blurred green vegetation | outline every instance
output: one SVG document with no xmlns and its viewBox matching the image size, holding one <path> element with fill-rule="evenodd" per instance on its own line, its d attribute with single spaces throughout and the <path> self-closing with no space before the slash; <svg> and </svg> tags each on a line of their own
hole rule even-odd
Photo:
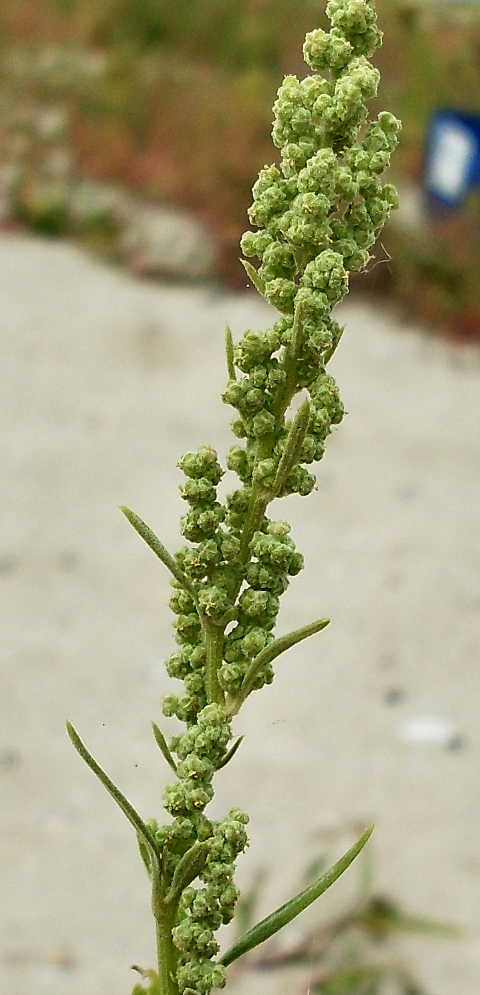
<svg viewBox="0 0 480 995">
<path fill-rule="evenodd" d="M 45 147 L 50 141 L 48 163 L 53 160 L 51 139 L 38 132 L 34 119 L 53 107 L 62 109 L 68 118 L 60 148 L 70 156 L 69 176 L 123 185 L 147 201 L 177 203 L 197 213 L 221 238 L 223 277 L 231 283 L 244 284 L 238 260 L 238 240 L 245 227 L 251 188 L 260 167 L 276 158 L 270 139 L 271 109 L 278 84 L 286 73 L 306 74 L 301 52 L 305 31 L 325 24 L 324 4 L 318 0 L 47 0 L 5 0 L 0 8 L 0 133 L 3 162 L 18 168 L 14 178 L 16 215 L 41 230 L 68 232 L 67 190 L 57 187 L 45 197 L 38 194 L 38 173 L 52 171 L 45 158 Z M 400 146 L 394 157 L 393 176 L 402 188 L 421 184 L 423 150 L 429 115 L 442 106 L 480 114 L 480 4 L 429 0 L 377 0 L 377 11 L 386 38 L 376 60 L 383 76 L 377 110 L 386 107 L 402 118 L 404 127 Z M 467 337 L 480 336 L 480 304 L 476 301 L 480 262 L 480 200 L 475 190 L 458 212 L 391 223 L 384 236 L 380 257 L 394 257 L 387 265 L 373 268 L 361 284 L 379 290 L 394 290 L 407 305 L 410 313 Z M 95 242 L 108 248 L 114 244 L 115 223 L 104 234 L 95 227 Z"/>
</svg>

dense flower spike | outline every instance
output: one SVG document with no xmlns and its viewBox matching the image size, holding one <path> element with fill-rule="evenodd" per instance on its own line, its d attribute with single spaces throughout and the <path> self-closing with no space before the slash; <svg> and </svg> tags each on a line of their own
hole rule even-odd
<svg viewBox="0 0 480 995">
<path fill-rule="evenodd" d="M 224 970 L 212 961 L 218 951 L 214 930 L 231 918 L 238 895 L 233 879 L 234 860 L 247 844 L 242 813 L 230 813 L 229 819 L 211 824 L 202 813 L 213 795 L 212 777 L 228 756 L 230 722 L 246 681 L 251 691 L 273 681 L 271 646 L 281 596 L 303 563 L 284 522 L 270 522 L 265 513 L 270 500 L 293 493 L 309 494 L 316 479 L 307 467 L 323 458 L 327 436 L 344 415 L 337 387 L 325 368 L 343 333 L 331 313 L 347 292 L 349 274 L 366 267 L 377 232 L 397 203 L 392 184 L 381 185 L 380 177 L 397 142 L 398 121 L 386 111 L 368 124 L 366 101 L 376 95 L 379 75 L 368 60 L 382 41 L 368 0 L 331 0 L 326 8 L 333 27 L 329 33 L 319 30 L 307 34 L 303 55 L 315 74 L 303 80 L 286 76 L 274 107 L 273 141 L 281 151 L 281 165 L 263 168 L 254 186 L 249 219 L 257 231 L 247 231 L 241 242 L 244 255 L 261 260 L 256 272 L 247 262 L 247 272 L 268 301 L 284 315 L 267 331 L 248 330 L 236 346 L 230 341 L 229 382 L 222 399 L 238 411 L 231 429 L 242 443 L 231 447 L 226 466 L 238 476 L 241 487 L 228 495 L 223 506 L 216 494 L 223 471 L 214 450 L 206 446 L 184 456 L 178 465 L 187 478 L 179 492 L 190 508 L 181 520 L 181 532 L 190 544 L 179 551 L 175 559 L 191 585 L 186 589 L 175 577 L 170 605 L 174 613 L 178 651 L 166 662 L 169 675 L 184 681 L 184 695 L 164 698 L 164 713 L 186 722 L 187 732 L 171 739 L 170 751 L 178 757 L 176 783 L 165 790 L 164 804 L 175 820 L 156 834 L 169 849 L 167 867 L 172 878 L 184 854 L 199 839 L 207 844 L 207 857 L 198 875 L 204 887 L 189 885 L 182 893 L 173 938 L 176 954 L 176 984 L 181 995 L 203 995 L 225 983 Z M 308 393 L 308 405 L 301 416 L 289 417 L 290 402 L 301 389 Z"/>
<path fill-rule="evenodd" d="M 366 267 L 377 234 L 397 202 L 394 186 L 380 181 L 397 141 L 399 122 L 386 111 L 369 123 L 366 102 L 376 95 L 380 75 L 368 60 L 382 41 L 369 0 L 329 0 L 330 33 L 318 29 L 307 34 L 303 55 L 313 74 L 302 80 L 286 76 L 274 106 L 273 141 L 280 151 L 280 164 L 263 167 L 255 184 L 249 217 L 253 230 L 242 236 L 244 266 L 251 282 L 280 313 L 272 328 L 264 331 L 248 330 L 236 345 L 227 329 L 228 383 L 222 399 L 236 411 L 232 427 L 236 441 L 226 457 L 227 469 L 238 477 L 238 484 L 222 501 L 216 491 L 224 473 L 214 449 L 206 445 L 183 456 L 178 465 L 184 476 L 179 493 L 188 506 L 179 526 L 186 543 L 173 558 L 142 520 L 125 508 L 128 519 L 171 572 L 176 652 L 165 661 L 168 675 L 183 682 L 183 694 L 164 697 L 163 712 L 185 723 L 186 729 L 168 742 L 154 724 L 155 740 L 176 777 L 162 798 L 171 821 L 160 827 L 154 820 L 146 826 L 71 731 L 74 743 L 137 830 L 141 854 L 152 881 L 152 906 L 157 925 L 158 969 L 151 986 L 152 995 L 209 995 L 212 988 L 225 985 L 225 967 L 215 959 L 219 949 L 214 933 L 233 916 L 238 894 L 233 878 L 236 857 L 249 845 L 245 830 L 248 817 L 236 809 L 216 822 L 204 814 L 213 796 L 213 775 L 231 760 L 242 739 L 232 745 L 232 720 L 250 693 L 273 681 L 273 662 L 282 652 L 325 627 L 328 620 L 320 619 L 284 636 L 274 638 L 280 598 L 304 563 L 296 549 L 287 522 L 270 520 L 266 513 L 271 501 L 293 494 L 308 495 L 316 484 L 310 467 L 322 459 L 328 434 L 342 421 L 344 411 L 334 379 L 325 369 L 343 334 L 331 313 L 348 291 L 349 275 Z M 347 857 L 352 859 L 368 837 L 366 833 Z M 303 399 L 299 408 L 291 403 L 301 391 Z M 248 259 L 257 257 L 257 269 Z"/>
<path fill-rule="evenodd" d="M 186 479 L 179 490 L 189 509 L 181 520 L 181 530 L 188 543 L 175 558 L 193 588 L 185 589 L 176 577 L 170 606 L 175 614 L 177 652 L 166 661 L 169 675 L 184 682 L 184 694 L 164 698 L 164 713 L 186 722 L 187 732 L 171 739 L 170 750 L 178 758 L 176 783 L 165 790 L 164 805 L 175 821 L 156 832 L 167 849 L 170 877 L 196 839 L 205 841 L 208 855 L 198 876 L 203 885 L 184 888 L 172 936 L 176 953 L 176 984 L 181 995 L 208 995 L 212 986 L 223 987 L 225 971 L 212 961 L 218 951 L 214 930 L 231 918 L 238 895 L 233 879 L 234 860 L 247 844 L 244 814 L 231 812 L 228 818 L 211 824 L 202 813 L 213 795 L 212 776 L 225 761 L 232 733 L 230 722 L 246 680 L 253 691 L 274 680 L 270 654 L 281 595 L 304 564 L 284 522 L 271 522 L 265 513 L 271 499 L 295 493 L 306 496 L 315 486 L 315 476 L 306 468 L 322 459 L 328 434 L 344 417 L 336 383 L 325 368 L 343 333 L 331 312 L 347 293 L 349 273 L 365 268 L 378 231 L 396 204 L 396 190 L 379 179 L 397 142 L 398 121 L 386 111 L 368 124 L 366 102 L 376 95 L 380 73 L 367 61 L 382 42 L 372 6 L 365 0 L 330 0 L 326 9 L 333 27 L 329 33 L 317 29 L 307 35 L 303 55 L 314 74 L 301 80 L 289 75 L 280 87 L 274 109 L 273 141 L 281 152 L 280 165 L 262 168 L 255 184 L 249 218 L 256 231 L 246 232 L 241 243 L 244 255 L 261 261 L 257 271 L 247 262 L 246 271 L 264 296 L 283 316 L 267 331 L 248 330 L 235 346 L 230 339 L 229 382 L 222 398 L 238 412 L 231 428 L 239 442 L 230 449 L 226 467 L 238 476 L 241 486 L 228 495 L 223 505 L 217 498 L 217 487 L 223 474 L 216 452 L 207 445 L 179 460 Z M 288 415 L 291 401 L 301 389 L 307 392 L 308 404 L 301 417 Z"/>
</svg>

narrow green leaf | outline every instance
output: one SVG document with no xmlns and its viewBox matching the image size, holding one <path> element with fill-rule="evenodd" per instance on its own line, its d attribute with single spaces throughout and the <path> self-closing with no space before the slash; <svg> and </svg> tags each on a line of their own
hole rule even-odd
<svg viewBox="0 0 480 995">
<path fill-rule="evenodd" d="M 232 945 L 220 959 L 219 963 L 226 967 L 234 961 L 267 940 L 294 919 L 330 887 L 350 865 L 355 858 L 365 845 L 373 830 L 373 825 L 366 829 L 355 844 L 320 878 L 259 923 L 236 941 Z"/>
<path fill-rule="evenodd" d="M 174 773 L 177 774 L 177 766 L 168 747 L 165 737 L 155 722 L 152 721 L 152 727 L 155 739 L 158 746 L 164 757 Z"/>
<path fill-rule="evenodd" d="M 183 572 L 175 560 L 150 528 L 140 517 L 126 506 L 120 506 L 120 509 L 136 531 L 160 560 L 161 560 L 173 576 L 190 595 L 194 601 L 197 607 L 197 593 L 193 585 Z"/>
<path fill-rule="evenodd" d="M 153 860 L 158 864 L 159 854 L 157 843 L 146 824 L 131 804 L 103 770 L 88 751 L 71 723 L 67 722 L 66 726 L 69 737 L 73 745 L 86 764 L 94 773 L 106 789 L 136 831 L 141 840 L 145 843 Z"/>
<path fill-rule="evenodd" d="M 227 753 L 222 761 L 216 769 L 219 770 L 226 766 L 236 753 L 243 740 L 244 736 L 242 734 L 236 741 L 231 748 Z"/>
<path fill-rule="evenodd" d="M 150 877 L 152 876 L 152 872 L 151 857 L 150 849 L 145 843 L 143 839 L 137 831 L 137 843 L 140 855 L 148 875 Z"/>
<path fill-rule="evenodd" d="M 307 397 L 298 410 L 291 425 L 283 454 L 279 463 L 272 490 L 275 496 L 279 495 L 291 470 L 296 466 L 300 459 L 301 452 L 309 424 L 310 416 L 310 402 Z"/>
<path fill-rule="evenodd" d="M 171 886 L 165 898 L 165 905 L 173 903 L 179 899 L 184 889 L 196 878 L 203 868 L 209 851 L 209 846 L 208 842 L 200 842 L 197 840 L 187 852 L 182 857 L 177 866 L 173 875 Z"/>
<path fill-rule="evenodd" d="M 225 344 L 227 367 L 229 380 L 236 380 L 236 373 L 234 361 L 234 348 L 232 332 L 228 324 L 226 326 Z"/>
<path fill-rule="evenodd" d="M 301 347 L 303 335 L 303 313 L 304 309 L 302 304 L 298 304 L 295 308 L 294 315 L 294 321 L 292 331 L 292 337 L 289 352 L 291 359 L 296 360 L 298 356 Z"/>
<path fill-rule="evenodd" d="M 251 692 L 257 676 L 262 667 L 273 660 L 299 642 L 324 629 L 329 623 L 330 619 L 322 618 L 276 639 L 262 650 L 252 662 L 244 678 L 238 695 L 232 697 L 228 709 L 231 716 L 236 714 L 246 698 Z"/>
<path fill-rule="evenodd" d="M 265 285 L 264 283 L 251 263 L 244 259 L 239 260 L 242 264 L 249 278 L 259 293 L 264 297 L 265 289 Z"/>
</svg>

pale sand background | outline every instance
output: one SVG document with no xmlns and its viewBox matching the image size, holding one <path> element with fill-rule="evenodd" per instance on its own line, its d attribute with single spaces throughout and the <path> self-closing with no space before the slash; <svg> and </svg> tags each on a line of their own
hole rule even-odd
<svg viewBox="0 0 480 995">
<path fill-rule="evenodd" d="M 225 380 L 222 349 L 224 323 L 229 320 L 235 333 L 268 324 L 271 314 L 256 296 L 139 283 L 67 246 L 18 237 L 0 239 L 1 418 L 2 434 L 0 569 L 2 628 L 2 679 L 0 707 L 1 866 L 1 995 L 128 995 L 133 984 L 130 963 L 152 964 L 154 955 L 148 891 L 130 828 L 70 747 L 62 724 L 68 715 L 107 770 L 146 817 L 160 814 L 161 792 L 169 773 L 148 729 L 152 716 L 161 722 L 160 699 L 168 684 L 161 661 L 171 650 L 168 575 L 116 510 L 124 502 L 139 512 L 174 550 L 178 544 L 177 458 L 204 441 L 227 450 L 229 412 L 218 399 Z M 275 686 L 251 698 L 236 723 L 245 740 L 233 765 L 219 777 L 216 814 L 237 803 L 251 812 L 251 849 L 241 862 L 239 881 L 251 882 L 262 865 L 281 868 L 265 892 L 263 912 L 287 897 L 305 860 L 318 852 L 322 831 L 344 823 L 376 821 L 374 852 L 377 885 L 417 914 L 440 916 L 472 927 L 472 937 L 460 943 L 423 941 L 413 946 L 419 973 L 434 995 L 478 995 L 480 988 L 480 728 L 480 355 L 403 327 L 381 310 L 353 303 L 340 310 L 348 327 L 333 365 L 349 415 L 330 440 L 317 491 L 309 500 L 291 499 L 279 507 L 308 563 L 284 599 L 282 631 L 328 613 L 332 626 L 279 662 Z M 448 718 L 464 739 L 460 749 L 403 742 L 400 732 L 410 718 L 427 715 Z M 330 913 L 355 884 L 351 882 L 324 900 L 322 915 Z M 396 707 L 384 701 L 392 687 L 404 692 Z"/>
</svg>

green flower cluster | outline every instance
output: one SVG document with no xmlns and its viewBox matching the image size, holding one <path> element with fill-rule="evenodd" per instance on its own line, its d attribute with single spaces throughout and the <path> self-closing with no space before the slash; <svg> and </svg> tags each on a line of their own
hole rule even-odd
<svg viewBox="0 0 480 995">
<path fill-rule="evenodd" d="M 177 977 L 180 990 L 190 995 L 194 992 L 207 995 L 212 987 L 224 988 L 226 980 L 225 967 L 211 962 L 220 949 L 213 933 L 223 924 L 227 924 L 233 917 L 239 893 L 233 881 L 236 857 L 249 845 L 244 827 L 249 817 L 236 808 L 229 812 L 228 817 L 213 823 L 208 855 L 204 867 L 199 876 L 205 887 L 197 888 L 189 887 L 183 892 L 180 912 L 183 917 L 173 931 L 173 943 L 179 952 Z"/>
<path fill-rule="evenodd" d="M 167 854 L 164 871 L 171 882 L 194 842 L 206 845 L 198 875 L 201 888 L 190 882 L 182 892 L 172 936 L 176 959 L 175 983 L 181 995 L 207 995 L 212 987 L 224 985 L 224 969 L 213 960 L 219 950 L 214 931 L 232 917 L 238 893 L 233 881 L 234 860 L 247 844 L 244 814 L 232 811 L 227 819 L 210 823 L 203 811 L 213 796 L 212 775 L 230 759 L 231 720 L 247 693 L 273 681 L 274 631 L 281 596 L 303 565 L 303 557 L 295 549 L 288 524 L 269 520 L 266 507 L 275 498 L 291 494 L 308 495 L 316 484 L 309 467 L 323 457 L 327 436 L 342 420 L 343 408 L 335 381 L 325 370 L 343 332 L 331 313 L 347 292 L 349 273 L 365 268 L 378 231 L 397 203 L 395 188 L 379 179 L 396 144 L 399 123 L 386 111 L 368 124 L 366 101 L 376 95 L 379 75 L 368 60 L 382 40 L 368 0 L 330 0 L 326 10 L 332 22 L 331 32 L 314 31 L 307 35 L 303 53 L 314 74 L 301 81 L 291 75 L 284 80 L 274 107 L 273 141 L 281 151 L 280 165 L 263 168 L 254 186 L 249 219 L 258 230 L 245 233 L 241 245 L 245 256 L 260 258 L 257 271 L 246 261 L 244 267 L 259 291 L 282 315 L 268 331 L 248 331 L 236 345 L 227 337 L 229 381 L 222 399 L 237 411 L 231 428 L 239 441 L 227 454 L 227 469 L 237 475 L 240 485 L 221 502 L 216 491 L 224 473 L 215 450 L 206 445 L 178 462 L 186 479 L 179 490 L 189 509 L 181 519 L 181 532 L 188 543 L 176 554 L 170 606 L 174 613 L 177 650 L 166 662 L 167 674 L 184 682 L 183 695 L 166 695 L 163 712 L 186 723 L 186 733 L 172 737 L 168 747 L 177 780 L 164 791 L 164 804 L 174 822 L 155 829 L 155 837 Z M 288 416 L 293 397 L 303 389 L 307 399 L 296 415 Z"/>
<path fill-rule="evenodd" d="M 398 206 L 396 191 L 392 184 L 381 185 L 380 175 L 389 164 L 390 155 L 396 145 L 399 122 L 387 111 L 365 127 L 368 112 L 365 100 L 376 96 L 379 74 L 367 60 L 382 42 L 372 7 L 364 0 L 330 0 L 326 10 L 333 24 L 329 34 L 319 29 L 308 34 L 304 47 L 305 60 L 317 74 L 300 81 L 295 76 L 287 76 L 279 90 L 274 109 L 273 141 L 281 151 L 280 169 L 275 165 L 263 168 L 253 189 L 254 203 L 249 212 L 250 222 L 261 230 L 244 234 L 241 245 L 245 256 L 258 256 L 261 261 L 255 281 L 273 307 L 290 316 L 301 302 L 305 318 L 322 323 L 348 290 L 348 273 L 361 270 L 369 262 L 369 250 L 392 209 Z"/>
<path fill-rule="evenodd" d="M 251 556 L 244 573 L 246 585 L 238 600 L 237 623 L 226 637 L 224 647 L 224 661 L 219 672 L 220 683 L 227 692 L 234 693 L 239 691 L 253 661 L 274 639 L 272 634 L 279 608 L 279 598 L 287 588 L 290 577 L 300 572 L 303 566 L 303 556 L 295 551 L 294 543 L 288 534 L 290 526 L 283 522 L 266 522 L 265 530 L 254 533 L 250 545 Z M 268 661 L 257 673 L 251 690 L 257 690 L 273 681 L 274 674 L 272 665 Z"/>
</svg>

